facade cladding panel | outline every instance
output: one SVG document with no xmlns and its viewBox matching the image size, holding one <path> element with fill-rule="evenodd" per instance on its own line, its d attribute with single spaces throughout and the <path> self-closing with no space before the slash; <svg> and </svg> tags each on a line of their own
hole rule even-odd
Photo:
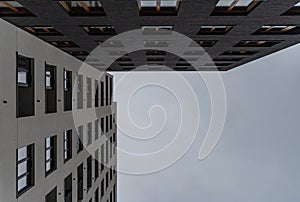
<svg viewBox="0 0 300 202">
<path fill-rule="evenodd" d="M 1 19 L 0 20 L 0 29 L 5 30 L 5 34 L 0 37 L 1 50 L 0 62 L 5 65 L 1 67 L 4 74 L 0 74 L 0 91 L 4 99 L 3 103 L 0 107 L 1 114 L 6 114 L 0 117 L 1 139 L 0 143 L 1 163 L 0 182 L 5 182 L 5 186 L 1 186 L 0 202 L 31 201 L 47 202 L 64 201 L 88 201 L 91 197 L 98 201 L 107 201 L 112 193 L 116 193 L 116 174 L 107 182 L 106 173 L 110 171 L 110 167 L 116 167 L 116 154 L 112 156 L 99 173 L 95 180 L 95 169 L 101 169 L 100 165 L 96 167 L 95 162 L 101 163 L 100 159 L 94 160 L 95 156 L 101 157 L 106 150 L 101 150 L 101 145 L 105 144 L 107 140 L 116 133 L 115 128 L 103 131 L 104 135 L 95 140 L 95 123 L 101 122 L 94 120 L 83 120 L 82 125 L 75 127 L 71 109 L 66 110 L 64 99 L 66 99 L 65 91 L 74 85 L 82 62 L 53 46 Z M 98 119 L 112 115 L 116 116 L 116 103 L 95 107 L 95 99 L 91 98 L 91 103 L 87 103 L 87 89 L 94 91 L 95 83 L 103 82 L 104 92 L 98 94 L 99 101 L 104 96 L 106 87 L 105 76 L 113 78 L 107 72 L 103 78 L 93 78 L 92 85 L 88 86 L 87 79 L 93 76 L 82 75 L 83 102 L 81 112 L 85 114 L 88 108 L 96 108 Z M 87 152 L 86 148 L 78 149 L 77 128 L 81 128 L 83 142 L 86 143 L 89 123 L 93 123 L 89 132 L 92 137 L 90 147 L 94 149 L 92 153 Z M 49 87 L 55 87 L 56 93 L 52 101 L 55 108 L 49 114 L 45 109 L 47 102 L 52 95 L 47 94 L 47 90 L 55 89 Z M 45 70 L 45 64 L 55 65 L 55 77 L 48 76 Z M 109 185 L 104 193 L 100 193 L 102 180 Z M 77 94 L 72 98 L 73 109 L 77 110 Z M 89 182 L 89 189 L 87 192 L 87 177 L 91 173 L 93 180 Z M 69 71 L 67 80 L 72 83 L 67 85 L 65 70 Z M 25 100 L 27 92 L 34 99 Z M 89 155 L 93 156 L 92 161 L 87 162 Z M 66 139 L 64 132 L 71 130 Z M 55 141 L 46 141 L 51 137 L 55 137 Z M 87 171 L 87 166 L 92 170 L 89 174 Z M 26 111 L 26 107 L 30 108 L 30 113 Z M 66 155 L 70 158 L 65 162 Z M 116 201 L 115 195 L 112 201 Z M 95 155 L 96 150 L 100 153 Z M 33 91 L 27 89 L 32 87 Z"/>
<path fill-rule="evenodd" d="M 295 0 L 275 0 L 271 1 L 261 0 L 172 0 L 168 1 L 146 0 L 118 1 L 120 0 L 100 1 L 68 1 L 48 0 L 44 1 L 32 0 L 14 4 L 10 1 L 0 4 L 0 16 L 4 19 L 32 34 L 78 58 L 84 60 L 94 48 L 111 37 L 124 32 L 145 27 L 161 28 L 166 31 L 170 26 L 173 30 L 189 37 L 200 44 L 211 58 L 219 58 L 227 52 L 250 53 L 256 53 L 245 55 L 244 59 L 233 61 L 228 66 L 217 67 L 221 71 L 226 71 L 293 45 L 300 42 L 299 32 L 300 12 L 300 3 Z M 191 66 L 177 66 L 181 58 L 168 53 L 163 56 L 150 56 L 144 53 L 124 53 L 127 57 L 121 58 L 109 67 L 109 71 L 130 71 L 142 65 L 148 64 L 149 58 L 158 57 L 165 59 L 160 62 L 153 64 L 165 65 L 178 71 L 191 71 L 195 69 Z M 272 47 L 261 46 L 235 46 L 241 41 L 281 41 Z M 165 41 L 151 41 L 145 41 L 145 46 L 153 48 L 163 48 L 170 45 Z M 116 49 L 122 49 L 123 44 L 115 40 L 110 46 Z M 154 62 L 147 68 L 140 69 L 142 71 L 159 70 L 151 66 Z M 96 67 L 101 65 L 101 61 L 92 61 L 90 64 Z M 205 64 L 196 69 L 205 71 L 210 70 Z M 227 57 L 238 57 L 242 54 L 231 54 Z M 62 23 L 62 19 L 67 22 L 67 26 Z M 220 63 L 228 61 L 225 57 Z M 212 71 L 217 70 L 213 67 Z"/>
</svg>

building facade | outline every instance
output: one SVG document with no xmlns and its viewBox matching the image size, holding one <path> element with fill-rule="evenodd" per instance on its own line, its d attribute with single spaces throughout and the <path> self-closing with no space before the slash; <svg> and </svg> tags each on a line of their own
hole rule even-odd
<svg viewBox="0 0 300 202">
<path fill-rule="evenodd" d="M 76 201 L 101 202 L 115 202 L 117 189 L 116 156 L 116 104 L 112 99 L 113 77 L 109 74 L 104 72 L 102 77 L 98 78 L 92 75 L 79 73 L 83 63 L 77 59 L 34 36 L 1 19 L 0 24 L 0 59 L 1 63 L 0 86 L 1 103 L 0 108 L 0 126 L 1 130 L 0 153 L 0 202 L 70 202 Z M 74 122 L 75 112 L 84 116 L 92 110 L 97 115 Z M 86 64 L 87 68 L 93 69 Z"/>
</svg>

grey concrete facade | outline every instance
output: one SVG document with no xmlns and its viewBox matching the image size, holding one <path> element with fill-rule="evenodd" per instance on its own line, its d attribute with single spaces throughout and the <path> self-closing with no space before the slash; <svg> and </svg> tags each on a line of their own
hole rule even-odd
<svg viewBox="0 0 300 202">
<path fill-rule="evenodd" d="M 64 184 L 64 180 L 68 175 L 72 173 L 72 201 L 96 201 L 95 196 L 95 192 L 98 187 L 99 191 L 99 201 L 111 202 L 116 201 L 116 165 L 117 159 L 113 144 L 108 144 L 110 137 L 116 139 L 116 121 L 112 120 L 110 128 L 96 132 L 96 124 L 97 119 L 93 119 L 82 121 L 83 133 L 83 151 L 77 152 L 78 143 L 77 129 L 79 126 L 74 126 L 72 111 L 64 111 L 63 104 L 64 97 L 63 94 L 64 84 L 63 71 L 66 69 L 72 72 L 72 86 L 77 84 L 75 82 L 79 69 L 83 62 L 50 45 L 30 34 L 1 19 L 0 22 L 0 62 L 1 60 L 0 89 L 1 100 L 0 109 L 0 126 L 1 130 L 0 151 L 0 202 L 41 202 L 45 201 L 45 197 L 52 189 L 57 188 L 57 201 L 61 202 L 65 201 Z M 16 94 L 17 88 L 17 82 L 16 53 L 29 57 L 34 59 L 34 102 L 35 114 L 31 116 L 16 118 L 16 114 L 17 98 Z M 17 149 L 31 144 L 34 144 L 34 180 L 33 185 L 19 195 L 17 193 Z M 105 88 L 103 93 L 97 98 L 93 95 L 90 108 L 87 107 L 87 76 L 83 75 L 83 105 L 82 114 L 89 110 L 96 110 L 98 119 L 112 115 L 116 120 L 116 103 L 112 102 L 112 98 L 106 97 Z M 57 72 L 57 113 L 45 114 L 45 62 L 56 66 Z M 57 135 L 57 165 L 55 170 L 48 175 L 45 175 L 45 138 L 49 137 L 54 135 Z M 64 146 L 63 132 L 72 129 L 72 158 L 64 163 Z M 77 200 L 77 168 L 81 163 L 84 167 L 83 174 L 83 200 Z M 87 191 L 87 158 L 92 155 L 92 187 Z M 99 163 L 99 170 L 95 169 L 96 158 L 94 154 L 97 150 L 100 156 L 107 156 L 106 160 L 101 158 L 101 162 L 105 164 L 102 170 Z M 106 73 L 103 78 L 91 78 L 92 84 L 92 92 L 95 92 L 95 87 L 97 83 L 100 87 L 100 81 L 104 81 L 106 77 L 111 78 L 113 77 Z M 92 126 L 92 144 L 86 145 L 89 122 Z M 103 96 L 103 101 L 109 100 L 106 105 L 95 107 L 95 99 L 101 100 Z M 73 97 L 73 108 L 76 107 L 78 97 Z M 101 191 L 101 180 L 106 185 Z M 101 146 L 103 145 L 105 153 L 101 154 Z M 99 176 L 96 180 L 95 172 L 99 172 Z M 94 136 L 97 132 L 99 135 L 98 139 Z M 113 87 L 109 84 L 108 90 Z"/>
</svg>

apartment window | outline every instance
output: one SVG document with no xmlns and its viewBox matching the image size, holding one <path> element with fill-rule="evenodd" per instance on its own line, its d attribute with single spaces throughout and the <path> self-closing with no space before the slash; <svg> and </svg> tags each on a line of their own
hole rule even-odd
<svg viewBox="0 0 300 202">
<path fill-rule="evenodd" d="M 95 202 L 99 202 L 99 188 L 97 188 L 94 194 L 94 200 Z"/>
<path fill-rule="evenodd" d="M 61 6 L 68 12 L 70 16 L 104 16 L 106 15 L 103 9 L 102 5 L 100 1 L 60 1 Z"/>
<path fill-rule="evenodd" d="M 106 105 L 110 104 L 109 103 L 109 78 L 106 74 L 105 79 L 105 85 L 106 89 L 105 87 L 106 97 Z"/>
<path fill-rule="evenodd" d="M 64 162 L 66 162 L 72 158 L 72 130 L 67 130 L 69 131 L 64 131 L 63 137 L 64 139 L 63 143 L 64 145 L 63 144 L 64 150 Z"/>
<path fill-rule="evenodd" d="M 83 77 L 82 75 L 78 75 L 77 78 L 77 109 L 82 109 L 83 107 Z"/>
<path fill-rule="evenodd" d="M 32 144 L 27 146 L 17 149 L 17 187 L 17 197 L 18 197 L 24 193 L 33 186 L 34 186 L 34 144 Z"/>
<path fill-rule="evenodd" d="M 52 41 L 48 42 L 50 43 L 56 47 L 59 48 L 78 48 L 79 46 L 75 43 L 71 41 Z"/>
<path fill-rule="evenodd" d="M 300 2 L 299 2 L 296 4 L 291 8 L 282 15 L 300 15 Z"/>
<path fill-rule="evenodd" d="M 213 47 L 217 42 L 217 40 L 195 40 L 197 41 L 193 41 L 190 45 L 190 47 L 199 47 L 197 46 L 206 47 Z"/>
<path fill-rule="evenodd" d="M 110 84 L 110 105 L 112 105 L 113 93 L 113 78 L 111 77 L 109 78 Z"/>
<path fill-rule="evenodd" d="M 109 130 L 109 117 L 107 116 L 105 117 L 106 125 L 106 132 L 110 131 Z"/>
<path fill-rule="evenodd" d="M 17 54 L 17 76 L 16 74 L 17 80 L 17 112 L 16 116 L 17 118 L 21 117 L 32 116 L 34 115 L 34 107 L 35 109 L 34 102 L 35 102 L 34 97 L 35 99 L 34 90 L 34 59 L 23 56 L 19 54 Z"/>
<path fill-rule="evenodd" d="M 66 51 L 71 55 L 77 57 L 84 56 L 88 56 L 89 53 L 85 51 Z"/>
<path fill-rule="evenodd" d="M 53 190 L 48 193 L 45 197 L 45 202 L 57 202 L 57 188 L 56 186 Z"/>
<path fill-rule="evenodd" d="M 56 170 L 57 166 L 57 136 L 55 135 L 56 136 L 49 137 L 45 139 L 45 166 L 46 176 L 55 170 Z"/>
<path fill-rule="evenodd" d="M 164 25 L 160 26 L 156 25 L 149 25 L 145 26 L 142 26 L 141 28 L 143 32 L 143 34 L 171 34 L 172 30 L 173 32 L 174 26 L 170 25 Z"/>
<path fill-rule="evenodd" d="M 237 15 L 243 16 L 247 15 L 259 5 L 262 1 L 260 0 L 219 0 L 216 6 L 211 15 L 221 16 L 228 15 L 236 16 Z"/>
<path fill-rule="evenodd" d="M 113 147 L 112 136 L 110 138 L 110 158 L 112 158 L 113 151 Z"/>
<path fill-rule="evenodd" d="M 109 174 L 110 173 L 106 172 L 106 190 L 109 186 Z"/>
<path fill-rule="evenodd" d="M 105 132 L 104 123 L 104 117 L 102 117 L 101 120 L 101 134 L 102 136 Z"/>
<path fill-rule="evenodd" d="M 244 40 L 240 41 L 237 45 L 236 43 L 235 47 L 271 47 L 280 43 L 282 41 L 268 40 L 270 41 L 262 40 L 257 40 L 259 41 L 253 40 L 251 41 Z"/>
<path fill-rule="evenodd" d="M 101 106 L 104 106 L 104 82 L 101 81 L 101 95 L 100 93 L 101 99 Z"/>
<path fill-rule="evenodd" d="M 87 124 L 87 145 L 88 147 L 91 143 L 92 145 L 92 122 L 91 122 Z"/>
<path fill-rule="evenodd" d="M 154 50 L 146 50 L 145 55 L 148 56 L 166 56 L 166 51 Z"/>
<path fill-rule="evenodd" d="M 243 50 L 239 51 L 226 51 L 221 54 L 221 55 L 232 56 L 250 56 L 255 54 L 259 52 L 255 51 L 250 51 Z"/>
<path fill-rule="evenodd" d="M 172 16 L 177 15 L 180 5 L 180 0 L 137 0 L 140 15 L 145 16 L 158 15 L 163 16 L 167 16 L 171 15 Z"/>
<path fill-rule="evenodd" d="M 83 164 L 80 164 L 77 168 L 77 199 L 78 201 L 83 200 Z"/>
<path fill-rule="evenodd" d="M 95 152 L 95 162 L 94 166 L 95 172 L 95 181 L 98 179 L 99 175 L 99 151 L 98 148 Z"/>
<path fill-rule="evenodd" d="M 91 78 L 87 78 L 87 87 L 86 91 L 87 90 L 86 94 L 87 98 L 87 108 L 91 108 L 92 106 L 92 80 Z"/>
<path fill-rule="evenodd" d="M 64 76 L 63 80 L 64 90 L 64 111 L 68 111 L 72 110 L 72 71 L 67 71 L 69 70 L 64 69 Z"/>
<path fill-rule="evenodd" d="M 111 113 L 110 118 L 110 129 L 112 129 L 113 122 L 113 118 Z"/>
<path fill-rule="evenodd" d="M 57 112 L 57 99 L 56 80 L 56 67 L 45 63 L 45 97 L 46 95 L 45 109 L 46 113 L 53 113 Z"/>
<path fill-rule="evenodd" d="M 104 157 L 104 150 L 105 152 L 104 148 L 104 144 L 102 144 L 101 147 L 101 174 L 104 170 L 104 162 L 105 164 L 104 160 L 105 162 Z"/>
<path fill-rule="evenodd" d="M 23 29 L 36 36 L 60 36 L 63 35 L 54 28 L 55 27 L 49 26 L 32 26 L 34 27 L 26 26 L 28 27 L 23 27 Z"/>
<path fill-rule="evenodd" d="M 0 1 L 0 17 L 14 17 L 18 16 L 22 17 L 29 16 L 35 16 L 31 12 L 22 5 L 16 1 Z"/>
<path fill-rule="evenodd" d="M 83 142 L 82 144 L 83 138 L 83 126 L 79 126 L 78 128 L 77 143 L 77 153 L 80 153 L 83 149 Z"/>
<path fill-rule="evenodd" d="M 268 25 L 264 25 L 258 30 L 254 33 L 252 34 L 257 35 L 276 35 L 293 34 L 299 34 L 300 32 L 300 27 L 293 25 Z"/>
<path fill-rule="evenodd" d="M 95 80 L 95 107 L 99 107 L 99 84 L 97 80 Z"/>
<path fill-rule="evenodd" d="M 89 190 L 92 186 L 92 156 L 89 156 L 87 159 L 87 191 L 89 191 Z"/>
<path fill-rule="evenodd" d="M 101 184 L 101 199 L 103 197 L 105 192 L 104 189 L 104 179 L 102 179 Z"/>
<path fill-rule="evenodd" d="M 106 143 L 106 147 L 105 145 L 106 151 L 105 150 L 106 157 L 106 161 L 105 159 L 106 163 L 106 166 L 109 162 L 109 143 L 107 139 Z"/>
<path fill-rule="evenodd" d="M 72 172 L 71 174 L 67 176 L 64 180 L 64 202 L 72 202 Z"/>
<path fill-rule="evenodd" d="M 83 26 L 83 29 L 90 35 L 115 35 L 116 33 L 115 28 L 114 30 L 114 26 L 110 25 L 102 25 L 98 26 Z"/>
<path fill-rule="evenodd" d="M 98 140 L 99 136 L 99 120 L 98 118 L 95 122 L 95 140 Z"/>
<path fill-rule="evenodd" d="M 199 29 L 198 35 L 224 35 L 230 31 L 233 27 L 234 26 L 225 26 L 221 25 L 215 26 L 210 26 L 204 25 L 206 26 L 201 26 L 200 31 Z"/>
</svg>

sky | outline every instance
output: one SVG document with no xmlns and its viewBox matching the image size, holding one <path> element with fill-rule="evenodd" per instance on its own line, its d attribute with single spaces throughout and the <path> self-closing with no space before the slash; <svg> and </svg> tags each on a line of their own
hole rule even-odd
<svg viewBox="0 0 300 202">
<path fill-rule="evenodd" d="M 198 106 L 195 106 L 195 114 L 199 108 L 200 121 L 198 121 L 199 127 L 194 140 L 185 154 L 173 164 L 166 168 L 149 174 L 141 174 L 137 175 L 119 172 L 118 177 L 118 202 L 179 202 L 186 201 L 197 202 L 201 201 L 210 202 L 284 202 L 300 201 L 300 154 L 300 139 L 299 130 L 300 110 L 299 106 L 300 100 L 299 82 L 300 78 L 300 44 L 299 44 L 221 74 L 226 94 L 227 110 L 224 128 L 220 139 L 215 148 L 205 160 L 198 160 L 199 152 L 210 123 L 211 115 L 211 102 L 207 88 L 198 73 L 185 73 L 181 74 L 190 85 L 190 89 L 171 79 L 173 73 L 113 73 L 115 80 L 115 100 L 119 107 L 128 104 L 132 122 L 141 127 L 138 134 L 126 134 L 127 120 L 118 116 L 118 125 L 123 126 L 118 131 L 118 147 L 123 151 L 138 154 L 147 154 L 158 151 L 170 143 L 181 126 L 182 110 L 181 101 L 177 96 L 184 92 L 194 91 L 191 97 L 185 96 L 185 106 L 187 100 L 196 98 Z M 129 85 L 128 80 L 137 89 L 129 101 L 125 93 L 118 92 L 118 86 Z M 139 167 L 138 162 L 125 161 L 120 154 L 117 167 L 124 168 L 126 163 L 133 167 Z M 173 89 L 167 89 L 159 85 L 158 80 L 164 80 L 165 84 L 169 82 Z M 194 114 L 186 117 L 192 128 L 195 123 Z M 141 82 L 137 80 L 138 76 L 145 79 L 145 85 L 141 87 Z M 150 133 L 154 131 L 156 137 L 150 137 Z M 127 80 L 121 81 L 125 75 Z M 162 160 L 157 160 L 158 165 Z M 160 126 L 161 130 L 157 130 Z"/>
</svg>

